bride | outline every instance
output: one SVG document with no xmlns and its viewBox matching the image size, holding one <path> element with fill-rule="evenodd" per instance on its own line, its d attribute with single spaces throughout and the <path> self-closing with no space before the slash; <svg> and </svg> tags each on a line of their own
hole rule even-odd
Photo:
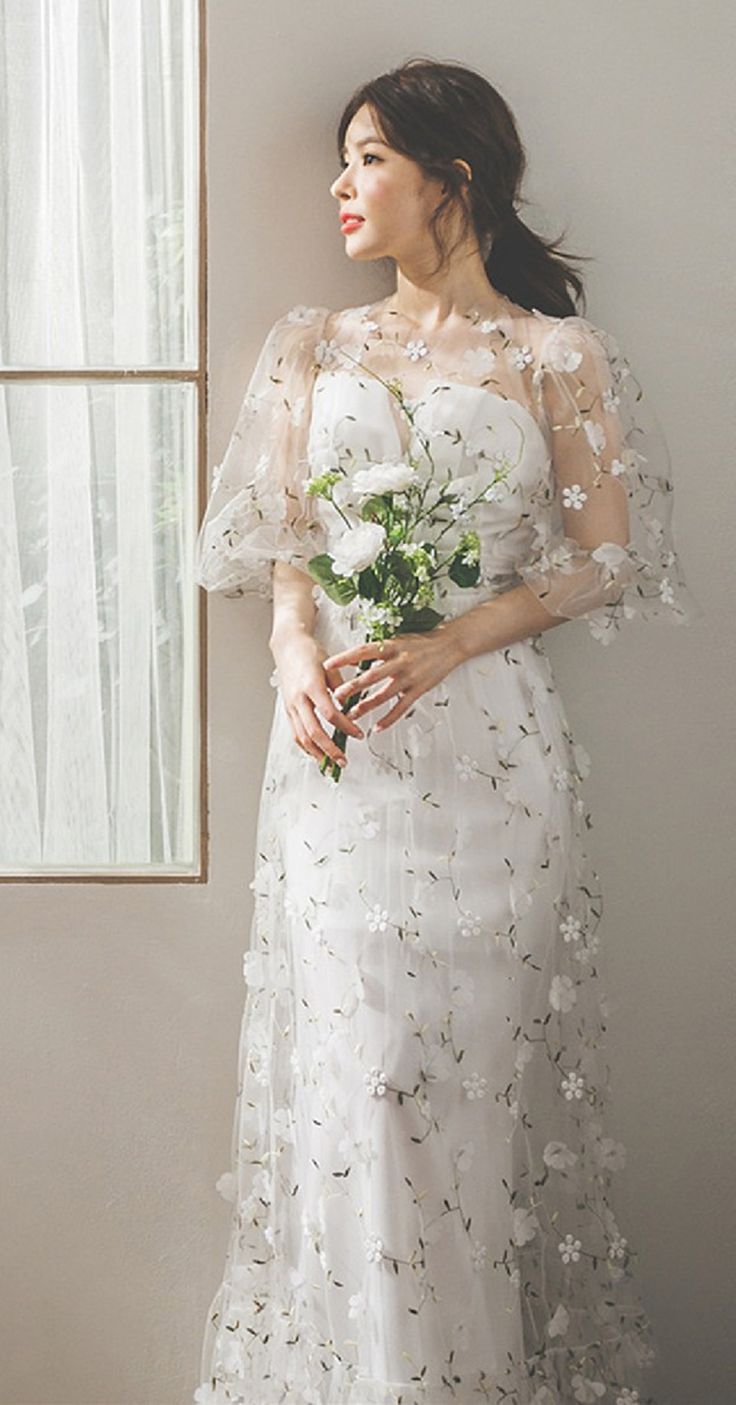
<svg viewBox="0 0 736 1405">
<path fill-rule="evenodd" d="M 208 1311 L 196 1405 L 474 1405 L 479 1399 L 499 1405 L 644 1405 L 642 1377 L 655 1352 L 636 1279 L 635 1252 L 615 1205 L 626 1149 L 608 1133 L 607 1007 L 598 976 L 604 930 L 601 885 L 584 848 L 591 818 L 582 786 L 591 760 L 571 731 L 542 636 L 571 620 L 607 645 L 631 618 L 684 623 L 701 613 L 684 581 L 671 528 L 673 487 L 666 446 L 615 339 L 575 311 L 582 280 L 517 214 L 524 153 L 510 109 L 484 77 L 463 66 L 417 59 L 360 87 L 339 121 L 340 170 L 331 187 L 350 260 L 393 259 L 396 287 L 380 301 L 340 310 L 298 305 L 276 319 L 262 347 L 200 526 L 195 577 L 205 590 L 272 599 L 275 706 L 260 803 L 231 1162 L 217 1184 L 232 1210 L 226 1266 Z"/>
</svg>

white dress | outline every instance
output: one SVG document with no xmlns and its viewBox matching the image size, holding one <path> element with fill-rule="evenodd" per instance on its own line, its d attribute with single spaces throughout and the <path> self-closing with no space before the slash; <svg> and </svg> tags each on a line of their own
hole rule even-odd
<svg viewBox="0 0 736 1405">
<path fill-rule="evenodd" d="M 583 847 L 591 820 L 581 788 L 590 759 L 571 734 L 541 634 L 461 663 L 382 734 L 371 729 L 393 702 L 364 715 L 365 740 L 347 739 L 349 764 L 337 783 L 295 744 L 278 690 L 261 797 L 253 884 L 255 911 L 248 950 L 231 1164 L 216 1186 L 233 1208 L 225 1271 L 207 1318 L 197 1405 L 477 1405 L 635 1404 L 651 1400 L 639 1378 L 656 1353 L 632 1266 L 636 1257 L 612 1200 L 626 1151 L 607 1134 L 606 1002 L 600 987 L 602 889 Z M 471 312 L 464 330 L 426 345 L 417 326 L 384 302 L 353 308 L 295 307 L 275 322 L 261 351 L 224 459 L 218 467 L 197 545 L 196 579 L 206 590 L 271 595 L 271 565 L 277 557 L 301 566 L 352 528 L 326 500 L 305 494 L 305 479 L 337 466 L 345 470 L 343 510 L 352 525 L 349 474 L 370 462 L 406 461 L 474 496 L 500 465 L 507 473 L 471 512 L 480 541 L 481 583 L 444 588 L 435 604 L 446 616 L 525 583 L 555 616 L 580 620 L 605 644 L 631 616 L 685 622 L 702 613 L 684 580 L 673 540 L 671 475 L 665 441 L 612 337 L 581 316 L 556 318 L 512 305 L 491 321 Z M 315 585 L 319 637 L 331 653 L 364 640 L 359 603 L 339 607 Z M 606 537 L 627 503 L 630 535 L 626 549 Z"/>
</svg>

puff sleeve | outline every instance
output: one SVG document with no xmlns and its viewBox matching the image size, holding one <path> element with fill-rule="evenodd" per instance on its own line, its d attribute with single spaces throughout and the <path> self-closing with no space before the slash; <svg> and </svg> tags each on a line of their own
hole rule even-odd
<svg viewBox="0 0 736 1405">
<path fill-rule="evenodd" d="M 322 334 L 329 309 L 296 306 L 273 323 L 260 350 L 222 461 L 214 469 L 210 494 L 195 542 L 194 579 L 202 588 L 236 598 L 250 592 L 272 600 L 272 562 L 282 559 L 305 570 L 308 559 L 324 549 L 322 528 L 314 513 L 314 500 L 303 491 L 309 473 L 307 448 L 312 405 L 312 388 Z"/>
<path fill-rule="evenodd" d="M 623 622 L 634 617 L 665 620 L 682 626 L 704 614 L 685 581 L 674 538 L 672 472 L 666 440 L 634 374 L 613 337 L 581 316 L 560 317 L 544 337 L 534 381 L 539 416 L 550 444 L 550 475 L 533 501 L 531 514 L 536 538 L 528 561 L 520 566 L 519 575 L 553 616 L 585 619 L 594 638 L 607 645 L 618 632 Z"/>
</svg>

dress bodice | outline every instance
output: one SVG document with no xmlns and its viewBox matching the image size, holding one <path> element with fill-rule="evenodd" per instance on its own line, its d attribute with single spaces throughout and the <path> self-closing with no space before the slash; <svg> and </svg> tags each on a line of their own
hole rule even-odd
<svg viewBox="0 0 736 1405">
<path fill-rule="evenodd" d="M 444 546 L 453 548 L 464 531 L 475 530 L 480 538 L 481 581 L 472 589 L 472 603 L 516 582 L 516 566 L 530 560 L 535 536 L 532 498 L 548 489 L 551 457 L 545 432 L 527 406 L 486 387 L 436 376 L 425 383 L 422 392 L 404 400 L 404 412 L 381 380 L 341 368 L 322 370 L 315 380 L 308 458 L 312 475 L 342 465 L 355 469 L 372 462 L 414 462 L 421 478 L 428 481 L 428 502 L 436 501 L 440 485 L 450 485 L 470 503 L 461 521 L 445 512 Z M 315 510 L 324 530 L 326 548 L 329 552 L 350 528 L 330 503 L 318 498 Z M 444 581 L 439 593 L 449 610 L 466 608 L 471 598 L 467 591 Z M 359 522 L 359 500 L 350 500 L 347 478 L 341 500 L 342 511 L 352 524 Z"/>
<path fill-rule="evenodd" d="M 672 471 L 665 438 L 614 338 L 581 316 L 556 317 L 517 306 L 501 296 L 492 317 L 476 308 L 426 338 L 415 322 L 392 307 L 390 299 L 342 310 L 297 306 L 276 321 L 263 344 L 223 460 L 217 467 L 198 539 L 195 579 L 207 589 L 239 595 L 250 589 L 271 596 L 273 562 L 282 559 L 306 571 L 313 556 L 333 552 L 361 520 L 356 474 L 382 464 L 404 472 L 409 464 L 425 486 L 428 509 L 451 490 L 455 502 L 442 501 L 420 530 L 451 548 L 461 531 L 478 533 L 480 575 L 478 585 L 464 588 L 437 579 L 437 604 L 450 614 L 519 583 L 528 586 L 553 617 L 586 619 L 595 638 L 607 644 L 625 619 L 662 617 L 680 624 L 703 613 L 685 583 L 674 540 Z M 334 472 L 333 501 L 314 493 L 314 479 Z M 314 586 L 318 606 L 327 604 L 322 588 Z"/>
</svg>

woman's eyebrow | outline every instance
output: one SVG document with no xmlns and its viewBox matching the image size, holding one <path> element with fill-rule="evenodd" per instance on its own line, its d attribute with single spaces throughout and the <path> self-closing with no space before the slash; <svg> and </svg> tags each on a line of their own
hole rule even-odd
<svg viewBox="0 0 736 1405">
<path fill-rule="evenodd" d="M 375 144 L 385 145 L 385 143 L 376 137 L 367 137 L 356 142 L 355 147 L 359 148 L 371 143 L 377 143 Z M 344 145 L 340 154 L 344 158 L 346 154 L 346 148 Z"/>
</svg>

